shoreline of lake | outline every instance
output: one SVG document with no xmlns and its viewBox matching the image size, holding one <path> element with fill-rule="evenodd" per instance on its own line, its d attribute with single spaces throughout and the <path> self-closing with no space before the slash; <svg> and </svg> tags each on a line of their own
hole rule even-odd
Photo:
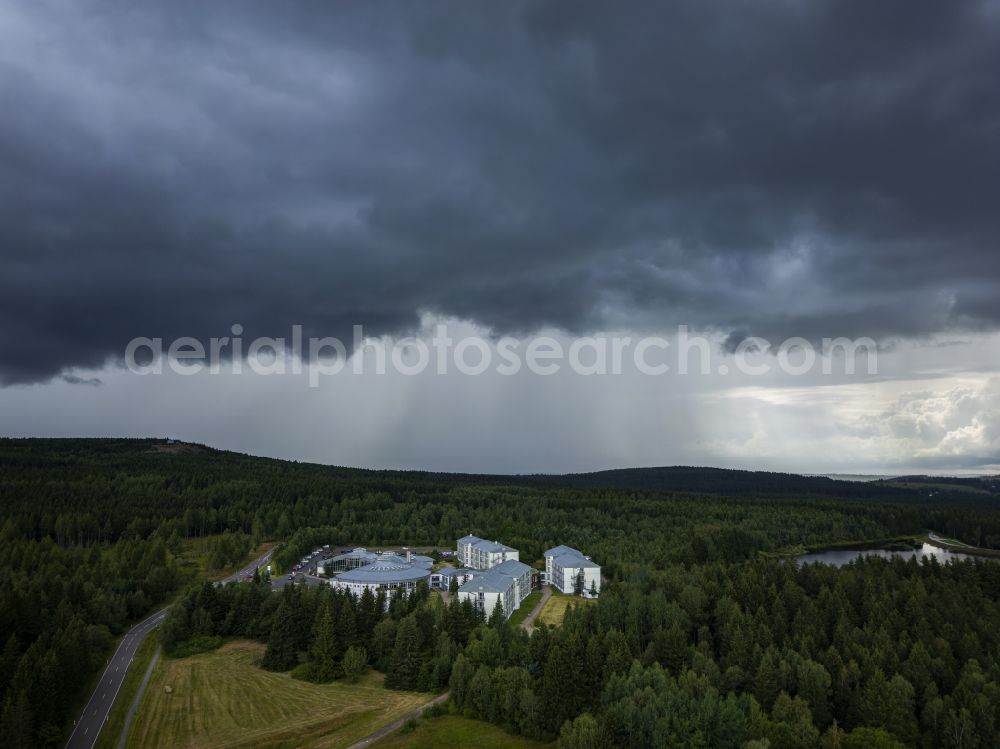
<svg viewBox="0 0 1000 749">
<path fill-rule="evenodd" d="M 854 549 L 839 548 L 811 552 L 795 557 L 795 563 L 800 566 L 814 563 L 827 564 L 840 567 L 864 556 L 875 556 L 888 559 L 895 558 L 924 560 L 933 557 L 938 563 L 946 563 L 979 559 L 989 559 L 990 557 L 970 554 L 963 551 L 955 551 L 923 541 L 919 548 L 907 549 L 876 548 Z"/>
</svg>

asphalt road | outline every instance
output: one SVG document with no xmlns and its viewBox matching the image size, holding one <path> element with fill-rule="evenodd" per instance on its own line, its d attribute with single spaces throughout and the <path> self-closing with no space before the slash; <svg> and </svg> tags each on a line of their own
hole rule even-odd
<svg viewBox="0 0 1000 749">
<path fill-rule="evenodd" d="M 125 634 L 109 661 L 81 715 L 76 722 L 72 733 L 66 745 L 67 749 L 92 749 L 96 743 L 101 730 L 106 722 L 137 650 L 147 635 L 165 619 L 168 608 L 164 608 L 133 627 Z M 226 578 L 221 582 L 233 582 L 248 574 L 252 574 L 256 567 L 266 565 L 273 552 L 269 551 L 247 566 Z"/>
<path fill-rule="evenodd" d="M 312 586 L 323 584 L 330 584 L 328 579 L 302 573 L 298 573 L 294 579 L 288 579 L 286 575 L 273 576 L 271 584 L 273 590 L 278 591 L 287 585 L 294 584 Z"/>
<path fill-rule="evenodd" d="M 161 655 L 161 648 L 158 644 L 150 661 L 141 683 L 137 690 L 126 714 L 124 723 L 115 749 L 125 749 L 127 737 L 130 728 L 138 709 L 139 704 Z"/>
<path fill-rule="evenodd" d="M 236 582 L 243 578 L 254 574 L 255 569 L 266 566 L 272 556 L 273 550 L 270 550 L 240 570 L 218 581 L 223 584 L 227 583 Z"/>
<path fill-rule="evenodd" d="M 77 722 L 66 746 L 72 749 L 91 749 L 97 741 L 100 731 L 107 719 L 137 649 L 148 634 L 165 619 L 167 609 L 163 609 L 135 626 L 126 633 L 110 660 L 82 714 Z"/>
</svg>

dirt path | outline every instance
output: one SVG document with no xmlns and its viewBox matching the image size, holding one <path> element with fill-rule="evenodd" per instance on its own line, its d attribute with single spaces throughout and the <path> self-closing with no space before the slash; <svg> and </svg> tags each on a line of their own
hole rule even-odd
<svg viewBox="0 0 1000 749">
<path fill-rule="evenodd" d="M 535 620 L 552 594 L 550 586 L 546 585 L 541 588 L 542 595 L 539 601 L 525 619 L 521 626 L 530 633 L 534 625 Z"/>
<path fill-rule="evenodd" d="M 149 681 L 161 655 L 161 647 L 158 645 L 155 650 L 147 669 L 126 715 L 116 749 L 124 749 L 126 744 L 127 736 L 141 700 L 147 687 Z"/>
<path fill-rule="evenodd" d="M 347 749 L 362 749 L 383 738 L 401 728 L 407 721 L 420 717 L 424 710 L 433 705 L 446 701 L 450 695 L 446 692 L 412 711 L 402 716 L 393 722 L 382 727 L 363 739 L 349 746 Z"/>
</svg>

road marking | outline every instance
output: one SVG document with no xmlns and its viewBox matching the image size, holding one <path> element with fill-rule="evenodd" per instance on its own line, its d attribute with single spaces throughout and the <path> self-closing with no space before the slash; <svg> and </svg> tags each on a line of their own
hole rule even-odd
<svg viewBox="0 0 1000 749">
<path fill-rule="evenodd" d="M 105 675 L 110 674 L 110 662 L 119 660 L 119 653 L 121 657 L 120 662 L 125 664 L 127 669 L 130 664 L 134 662 L 134 654 L 136 650 L 133 640 L 139 641 L 167 617 L 168 607 L 155 613 L 143 621 L 133 626 L 123 637 L 112 656 L 106 662 Z M 110 710 L 113 705 L 124 682 L 124 678 L 118 683 L 111 701 L 111 705 L 107 706 L 103 722 L 107 722 L 110 717 Z M 71 744 L 74 736 L 82 723 L 82 721 L 74 721 L 74 729 L 67 743 Z M 82 716 L 89 709 L 96 698 L 96 691 L 91 696 L 83 710 Z M 95 739 L 90 744 L 90 749 L 93 749 L 100 732 L 100 727 L 95 733 Z M 270 557 L 270 551 L 261 559 L 262 563 Z M 101 701 L 106 700 L 106 692 L 101 695 Z M 84 728 L 84 736 L 89 732 L 89 726 Z M 122 648 L 127 645 L 125 652 L 121 654 Z M 109 684 L 113 683 L 109 679 Z"/>
</svg>

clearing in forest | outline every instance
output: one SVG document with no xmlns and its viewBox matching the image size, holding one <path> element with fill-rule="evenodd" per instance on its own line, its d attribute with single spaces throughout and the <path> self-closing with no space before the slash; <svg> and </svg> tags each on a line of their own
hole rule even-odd
<svg viewBox="0 0 1000 749">
<path fill-rule="evenodd" d="M 226 644 L 216 651 L 179 659 L 161 659 L 149 685 L 128 740 L 128 749 L 181 749 L 236 749 L 242 747 L 306 747 L 310 749 L 334 749 L 345 747 L 428 701 L 432 695 L 383 689 L 383 675 L 370 671 L 355 684 L 343 680 L 321 686 L 292 679 L 289 674 L 266 671 L 255 665 L 265 646 L 245 640 Z"/>
</svg>

